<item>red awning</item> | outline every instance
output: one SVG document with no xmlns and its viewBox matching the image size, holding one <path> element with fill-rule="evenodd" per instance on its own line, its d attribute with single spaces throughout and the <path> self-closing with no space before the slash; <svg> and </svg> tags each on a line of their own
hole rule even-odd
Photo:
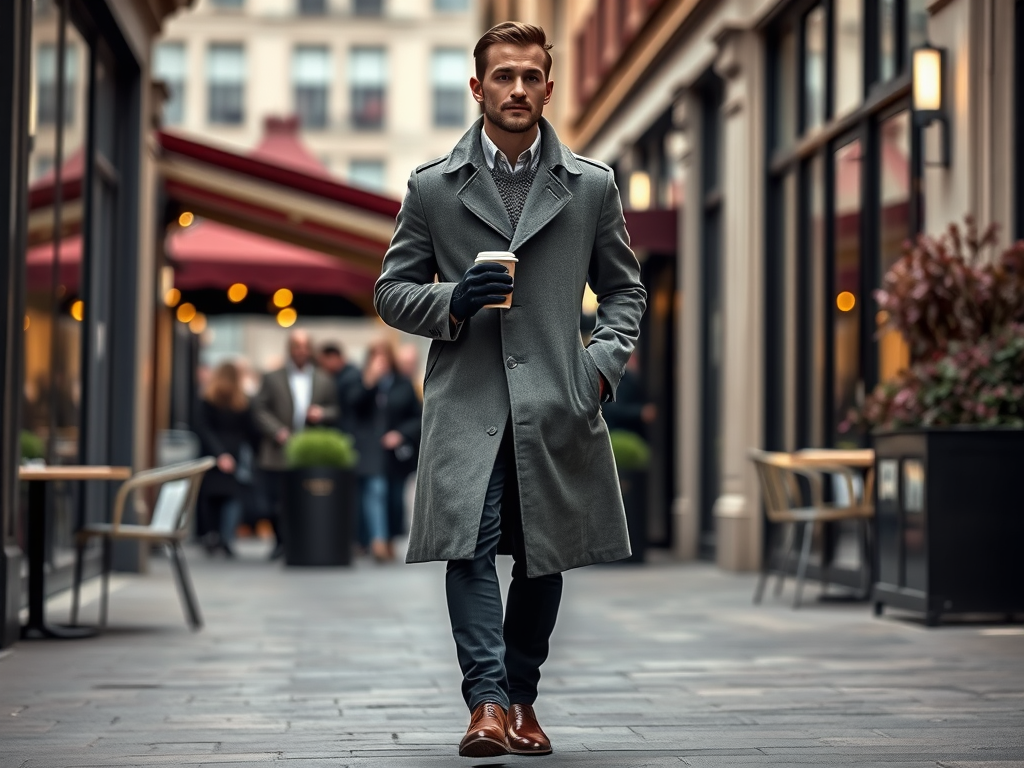
<svg viewBox="0 0 1024 768">
<path fill-rule="evenodd" d="M 29 291 L 50 291 L 53 270 L 54 244 L 50 242 L 28 248 L 26 256 L 26 283 Z M 64 286 L 68 294 L 77 294 L 80 282 L 82 253 L 82 235 L 74 235 L 65 238 L 61 243 L 59 254 L 60 266 L 59 270 L 60 284 Z"/>
<path fill-rule="evenodd" d="M 166 252 L 175 269 L 175 286 L 181 290 L 224 289 L 235 283 L 243 283 L 252 291 L 268 294 L 285 287 L 296 293 L 337 294 L 359 301 L 372 293 L 377 273 L 359 268 L 338 258 L 208 220 L 204 220 L 173 234 L 167 239 Z"/>
</svg>

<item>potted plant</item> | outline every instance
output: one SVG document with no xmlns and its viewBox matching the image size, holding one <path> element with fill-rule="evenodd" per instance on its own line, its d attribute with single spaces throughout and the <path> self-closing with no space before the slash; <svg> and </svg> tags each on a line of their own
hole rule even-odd
<svg viewBox="0 0 1024 768">
<path fill-rule="evenodd" d="M 41 461 L 45 456 L 45 445 L 42 439 L 30 431 L 23 429 L 20 433 L 20 451 L 22 463 L 33 463 Z"/>
<path fill-rule="evenodd" d="M 631 556 L 622 562 L 644 562 L 647 545 L 646 492 L 646 474 L 650 459 L 650 450 L 648 444 L 637 434 L 628 430 L 616 429 L 609 432 L 613 454 L 616 464 L 626 515 L 628 533 L 632 552 Z"/>
<path fill-rule="evenodd" d="M 876 459 L 877 573 L 873 593 L 876 615 L 887 605 L 923 612 L 929 625 L 936 625 L 943 613 L 1024 611 L 1024 573 L 1019 550 L 1024 537 L 1020 477 L 1024 464 L 1024 241 L 995 254 L 996 231 L 993 226 L 981 233 L 970 218 L 963 229 L 953 224 L 942 237 L 919 236 L 884 278 L 883 288 L 876 292 L 884 330 L 899 330 L 910 350 L 910 366 L 876 388 L 861 408 L 851 412 L 847 427 L 873 430 Z"/>
<path fill-rule="evenodd" d="M 286 442 L 285 452 L 288 468 L 287 497 L 289 502 L 286 518 L 285 563 L 295 566 L 324 566 L 347 565 L 351 563 L 355 521 L 355 478 L 352 470 L 358 459 L 351 437 L 335 429 L 315 426 L 297 433 Z"/>
</svg>

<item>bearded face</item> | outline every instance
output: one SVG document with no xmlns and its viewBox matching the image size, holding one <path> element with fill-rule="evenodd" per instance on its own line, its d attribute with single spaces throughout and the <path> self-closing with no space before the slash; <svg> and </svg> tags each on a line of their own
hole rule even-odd
<svg viewBox="0 0 1024 768">
<path fill-rule="evenodd" d="M 496 44 L 486 50 L 487 63 L 483 81 L 473 79 L 472 85 L 475 98 L 482 104 L 487 120 L 501 130 L 511 133 L 523 133 L 531 130 L 539 121 L 543 113 L 543 109 L 550 99 L 552 84 L 546 79 L 547 53 L 538 45 L 524 47 L 511 44 Z"/>
</svg>

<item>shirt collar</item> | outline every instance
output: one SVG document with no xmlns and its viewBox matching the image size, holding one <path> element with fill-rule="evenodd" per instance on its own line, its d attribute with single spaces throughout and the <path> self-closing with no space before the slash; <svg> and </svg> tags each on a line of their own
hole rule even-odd
<svg viewBox="0 0 1024 768">
<path fill-rule="evenodd" d="M 540 161 L 541 131 L 537 130 L 537 135 L 530 148 L 521 154 L 517 160 L 516 167 L 512 168 L 506 156 L 494 143 L 487 134 L 483 127 L 481 127 L 481 141 L 485 160 L 489 169 L 493 170 L 496 163 L 501 163 L 503 167 L 510 169 L 513 173 L 517 173 L 529 165 L 530 170 L 536 170 Z"/>
</svg>

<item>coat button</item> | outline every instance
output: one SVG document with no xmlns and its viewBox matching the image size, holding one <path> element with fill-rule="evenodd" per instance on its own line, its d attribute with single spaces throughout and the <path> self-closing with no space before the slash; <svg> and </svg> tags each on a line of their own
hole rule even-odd
<svg viewBox="0 0 1024 768">
<path fill-rule="evenodd" d="M 508 369 L 513 369 L 517 367 L 518 363 L 514 357 L 509 356 L 506 361 L 506 365 Z"/>
<path fill-rule="evenodd" d="M 495 426 L 491 426 L 487 428 L 487 434 L 490 436 L 495 436 L 498 430 Z"/>
</svg>

